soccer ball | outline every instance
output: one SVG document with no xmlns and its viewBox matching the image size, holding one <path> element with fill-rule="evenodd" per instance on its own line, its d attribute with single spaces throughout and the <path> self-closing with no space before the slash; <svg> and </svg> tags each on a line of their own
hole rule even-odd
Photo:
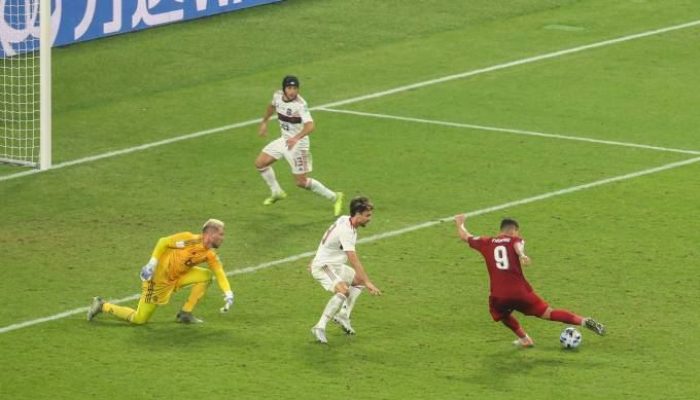
<svg viewBox="0 0 700 400">
<path fill-rule="evenodd" d="M 575 349 L 581 344 L 582 340 L 582 335 L 578 330 L 573 327 L 566 327 L 560 335 L 560 342 L 563 348 L 568 349 Z"/>
</svg>

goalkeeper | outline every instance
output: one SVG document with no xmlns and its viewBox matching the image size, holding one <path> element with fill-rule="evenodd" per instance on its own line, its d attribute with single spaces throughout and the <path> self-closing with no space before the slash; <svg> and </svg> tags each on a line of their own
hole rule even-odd
<svg viewBox="0 0 700 400">
<path fill-rule="evenodd" d="M 224 223 L 216 219 L 209 219 L 203 226 L 201 235 L 184 232 L 161 238 L 157 243 L 150 260 L 141 270 L 142 290 L 137 310 L 128 307 L 120 306 L 105 301 L 99 297 L 95 297 L 87 313 L 88 322 L 102 312 L 114 315 L 133 324 L 145 324 L 151 317 L 157 306 L 167 304 L 172 294 L 184 287 L 192 285 L 189 297 L 177 315 L 176 320 L 182 323 L 199 323 L 203 322 L 192 314 L 193 309 L 206 292 L 212 280 L 212 276 L 216 275 L 218 285 L 224 294 L 225 305 L 220 311 L 227 311 L 234 301 L 234 296 L 220 260 L 214 250 L 220 246 L 224 239 Z M 196 266 L 204 262 L 208 264 L 209 269 Z"/>
</svg>

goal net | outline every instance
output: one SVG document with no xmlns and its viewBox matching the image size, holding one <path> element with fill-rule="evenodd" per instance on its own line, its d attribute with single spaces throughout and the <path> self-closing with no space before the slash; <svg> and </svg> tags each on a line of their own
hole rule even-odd
<svg viewBox="0 0 700 400">
<path fill-rule="evenodd" d="M 43 21 L 50 21 L 50 0 L 0 0 L 0 162 L 46 169 L 51 166 L 50 101 L 50 39 L 42 40 L 50 37 L 50 23 L 42 24 Z"/>
</svg>

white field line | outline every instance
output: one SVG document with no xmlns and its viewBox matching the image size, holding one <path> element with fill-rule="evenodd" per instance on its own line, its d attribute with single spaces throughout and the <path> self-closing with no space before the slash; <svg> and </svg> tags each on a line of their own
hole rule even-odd
<svg viewBox="0 0 700 400">
<path fill-rule="evenodd" d="M 446 76 L 399 87 L 392 89 L 375 93 L 330 103 L 319 107 L 325 107 L 330 108 L 367 100 L 407 91 L 445 82 L 464 78 L 513 67 L 580 52 L 638 39 L 669 32 L 694 27 L 700 25 L 700 20 L 696 20 L 680 24 L 620 37 L 603 41 L 539 55 L 466 72 Z"/>
<path fill-rule="evenodd" d="M 629 147 L 660 151 L 680 153 L 694 155 L 700 155 L 700 151 L 671 148 L 624 142 L 596 139 L 584 137 L 562 135 L 558 134 L 552 134 L 534 131 L 470 124 L 417 118 L 364 112 L 349 110 L 326 108 L 318 108 L 322 111 L 368 117 L 436 125 L 496 132 L 540 137 L 585 142 L 600 144 Z"/>
<path fill-rule="evenodd" d="M 469 217 L 476 216 L 504 209 L 531 203 L 608 184 L 627 180 L 668 170 L 700 162 L 700 157 L 693 158 L 631 173 L 608 178 L 592 182 L 517 200 L 465 213 Z M 452 216 L 446 217 L 367 237 L 359 240 L 360 243 L 368 243 L 399 235 L 440 224 L 452 220 Z M 51 321 L 86 312 L 88 307 L 82 307 L 49 316 L 10 325 L 0 328 L 0 334 Z M 314 255 L 315 251 L 308 251 L 303 253 L 241 269 L 230 271 L 226 275 L 245 274 L 310 257 Z M 138 299 L 140 295 L 137 294 L 113 301 L 113 303 L 121 303 Z"/>
<path fill-rule="evenodd" d="M 696 20 L 685 23 L 647 31 L 589 44 L 530 57 L 487 67 L 402 86 L 387 90 L 325 104 L 311 109 L 331 108 L 381 97 L 441 83 L 473 76 L 548 59 L 552 59 L 566 55 L 656 35 L 689 28 L 700 25 L 700 20 Z M 13 174 L 0 176 L 0 182 L 75 165 L 140 151 L 180 141 L 247 126 L 259 123 L 262 119 L 254 119 L 188 134 L 120 150 L 113 151 L 56 164 L 45 170 L 28 170 Z"/>
<path fill-rule="evenodd" d="M 141 151 L 160 146 L 221 132 L 232 129 L 248 126 L 254 124 L 259 123 L 262 119 L 255 119 L 200 131 L 184 135 L 123 149 L 108 152 L 55 164 L 48 169 L 42 170 L 37 169 L 27 170 L 18 173 L 2 176 L 0 176 L 0 181 L 4 181 L 48 171 L 60 169 L 75 165 L 87 163 L 99 160 Z"/>
</svg>

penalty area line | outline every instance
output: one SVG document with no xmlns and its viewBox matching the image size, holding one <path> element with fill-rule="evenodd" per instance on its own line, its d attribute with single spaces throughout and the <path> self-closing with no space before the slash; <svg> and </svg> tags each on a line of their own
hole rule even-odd
<svg viewBox="0 0 700 400">
<path fill-rule="evenodd" d="M 539 137 L 553 139 L 585 142 L 590 143 L 643 149 L 648 150 L 686 154 L 693 155 L 700 155 L 700 151 L 665 147 L 627 142 L 597 139 L 586 137 L 565 135 L 518 129 L 497 127 L 464 123 L 427 119 L 375 113 L 366 112 L 342 109 L 326 108 L 319 108 L 320 111 L 373 118 L 394 120 L 406 122 L 412 122 L 456 128 L 461 128 L 492 132 Z"/>
</svg>

